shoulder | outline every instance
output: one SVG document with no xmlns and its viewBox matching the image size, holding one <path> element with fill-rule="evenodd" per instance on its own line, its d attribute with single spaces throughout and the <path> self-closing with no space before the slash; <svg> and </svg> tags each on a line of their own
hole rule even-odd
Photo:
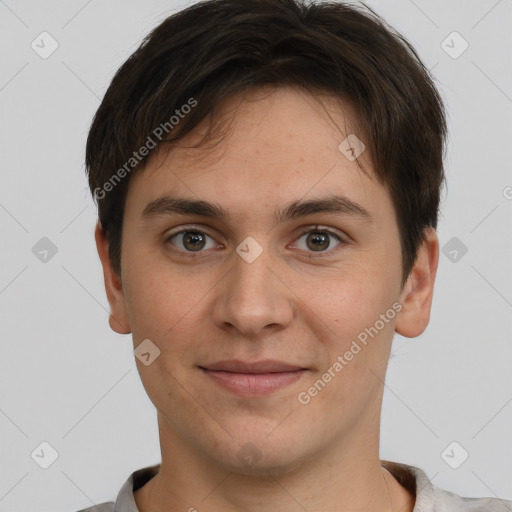
<svg viewBox="0 0 512 512">
<path fill-rule="evenodd" d="M 495 498 L 473 498 L 463 497 L 437 487 L 433 486 L 434 504 L 434 510 L 437 512 L 512 512 L 512 501 Z"/>
<path fill-rule="evenodd" d="M 485 497 L 481 498 L 474 498 L 464 497 L 438 487 L 434 485 L 423 470 L 415 466 L 391 461 L 381 461 L 381 463 L 397 480 L 401 485 L 415 495 L 415 503 L 413 512 L 512 512 L 512 501 L 496 498 Z"/>
<path fill-rule="evenodd" d="M 101 504 L 95 505 L 91 507 L 90 507 L 76 512 L 114 512 L 115 507 L 115 503 L 111 501 L 109 502 L 105 502 Z"/>
<path fill-rule="evenodd" d="M 158 473 L 161 464 L 155 464 L 135 471 L 129 476 L 121 488 L 115 500 L 98 504 L 76 512 L 137 512 L 137 508 L 134 496 L 134 492 L 145 484 Z"/>
</svg>

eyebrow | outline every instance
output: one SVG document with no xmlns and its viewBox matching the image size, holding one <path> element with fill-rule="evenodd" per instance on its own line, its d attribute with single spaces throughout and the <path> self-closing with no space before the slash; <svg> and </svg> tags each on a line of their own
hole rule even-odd
<svg viewBox="0 0 512 512">
<path fill-rule="evenodd" d="M 284 208 L 277 211 L 274 217 L 276 224 L 314 214 L 323 213 L 346 215 L 360 218 L 371 223 L 373 219 L 369 211 L 348 197 L 336 195 L 330 195 L 323 197 L 307 200 L 296 200 L 289 203 Z M 154 217 L 178 215 L 192 215 L 199 216 L 227 221 L 231 219 L 229 212 L 220 205 L 216 203 L 184 197 L 179 197 L 166 195 L 149 202 L 144 209 L 141 215 L 142 222 L 148 221 Z"/>
</svg>

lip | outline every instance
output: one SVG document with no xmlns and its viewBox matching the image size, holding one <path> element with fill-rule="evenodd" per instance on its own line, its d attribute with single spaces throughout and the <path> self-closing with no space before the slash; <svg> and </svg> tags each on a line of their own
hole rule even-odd
<svg viewBox="0 0 512 512">
<path fill-rule="evenodd" d="M 238 360 L 226 360 L 213 363 L 202 366 L 200 367 L 208 370 L 217 371 L 221 370 L 227 372 L 251 374 L 273 373 L 280 372 L 291 372 L 306 369 L 302 367 L 293 365 L 280 361 L 270 359 L 254 362 L 245 362 Z"/>
<path fill-rule="evenodd" d="M 236 394 L 243 396 L 251 396 L 268 394 L 283 388 L 301 379 L 308 370 L 301 367 L 273 360 L 268 360 L 250 363 L 237 360 L 230 360 L 209 364 L 205 367 L 201 366 L 199 367 L 203 373 L 208 376 L 218 384 Z"/>
</svg>

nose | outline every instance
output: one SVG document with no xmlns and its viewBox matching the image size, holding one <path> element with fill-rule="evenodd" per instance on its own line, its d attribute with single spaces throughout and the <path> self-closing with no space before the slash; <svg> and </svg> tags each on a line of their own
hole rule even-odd
<svg viewBox="0 0 512 512">
<path fill-rule="evenodd" d="M 255 338 L 263 332 L 272 329 L 279 330 L 288 326 L 292 321 L 295 309 L 293 305 L 294 295 L 286 285 L 276 261 L 272 256 L 269 249 L 265 249 L 251 262 L 237 253 L 233 254 L 232 267 L 218 285 L 213 312 L 213 320 L 219 328 L 237 330 L 247 338 Z"/>
</svg>

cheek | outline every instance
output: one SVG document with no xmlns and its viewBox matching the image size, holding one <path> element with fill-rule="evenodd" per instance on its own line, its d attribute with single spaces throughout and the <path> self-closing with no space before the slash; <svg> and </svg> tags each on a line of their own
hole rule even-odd
<svg viewBox="0 0 512 512">
<path fill-rule="evenodd" d="M 321 318 L 319 325 L 323 322 L 329 326 L 329 335 L 323 340 L 327 357 L 322 362 L 317 378 L 327 383 L 322 391 L 317 394 L 313 401 L 319 409 L 336 404 L 340 407 L 333 407 L 333 414 L 340 422 L 349 421 L 344 417 L 346 409 L 361 415 L 373 398 L 384 377 L 391 343 L 394 331 L 394 319 L 395 314 L 389 294 L 378 284 L 358 279 L 354 276 L 330 290 L 331 294 L 317 294 L 315 308 Z M 381 319 L 381 314 L 386 315 L 387 322 Z M 322 388 L 323 384 L 310 384 Z"/>
<path fill-rule="evenodd" d="M 387 278 L 382 271 L 373 270 L 369 272 L 370 265 L 351 266 L 349 271 L 343 272 L 343 276 L 325 281 L 322 286 L 309 286 L 311 292 L 306 303 L 310 310 L 304 308 L 303 314 L 311 319 L 310 329 L 317 333 L 322 331 L 326 334 L 322 341 L 328 355 L 323 361 L 322 371 L 327 370 L 340 357 L 345 358 L 343 373 L 355 375 L 370 368 L 377 372 L 389 349 L 394 331 L 394 319 L 397 313 L 391 308 L 394 301 Z M 312 310 L 316 315 L 311 315 Z M 353 382 L 354 378 L 348 379 Z M 383 321 L 381 315 L 385 316 Z"/>
<path fill-rule="evenodd" d="M 162 343 L 170 336 L 174 330 L 179 328 L 182 322 L 187 320 L 187 315 L 193 315 L 194 308 L 200 300 L 200 294 L 196 293 L 197 287 L 191 284 L 193 280 L 192 276 L 180 276 L 173 272 L 171 266 L 156 265 L 146 257 L 138 257 L 136 253 L 133 258 L 126 258 L 126 270 L 127 276 L 125 290 L 125 296 L 127 311 L 130 318 L 134 340 L 136 342 L 146 338 L 158 340 Z"/>
<path fill-rule="evenodd" d="M 305 301 L 318 316 L 320 320 L 326 323 L 330 328 L 334 337 L 341 339 L 346 339 L 348 335 L 354 334 L 361 326 L 365 326 L 368 320 L 372 318 L 379 309 L 381 294 L 378 283 L 365 268 L 353 265 L 338 272 L 336 278 L 328 277 L 320 282 L 310 283 L 308 295 Z"/>
<path fill-rule="evenodd" d="M 186 381 L 187 373 L 194 363 L 194 352 L 190 350 L 191 340 L 198 339 L 198 325 L 196 319 L 202 304 L 200 298 L 180 280 L 171 275 L 163 269 L 154 268 L 150 271 L 135 275 L 129 282 L 127 293 L 127 301 L 132 329 L 134 349 L 144 340 L 148 339 L 159 349 L 159 354 L 149 366 L 137 361 L 142 382 L 153 403 L 158 407 L 164 407 L 168 400 L 172 402 L 185 400 L 181 395 L 182 383 Z M 182 278 L 183 282 L 191 280 Z"/>
</svg>

